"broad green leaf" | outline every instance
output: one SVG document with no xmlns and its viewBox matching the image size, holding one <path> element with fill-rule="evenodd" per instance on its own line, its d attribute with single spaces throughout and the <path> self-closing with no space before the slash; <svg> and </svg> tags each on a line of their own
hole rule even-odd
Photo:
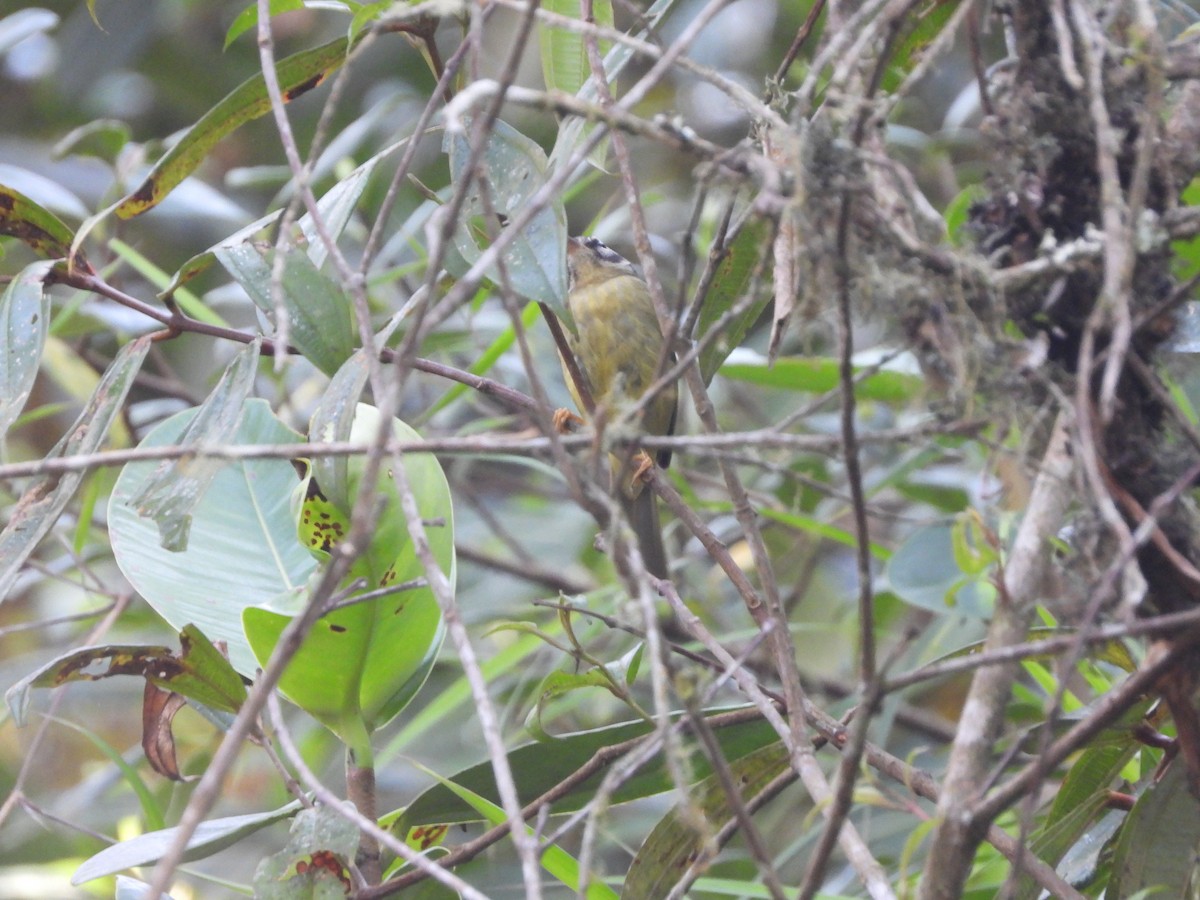
<svg viewBox="0 0 1200 900">
<path fill-rule="evenodd" d="M 431 588 L 422 585 L 399 593 L 341 607 L 320 619 L 282 676 L 281 689 L 292 700 L 354 746 L 401 711 L 424 682 L 434 662 L 443 636 L 441 613 Z M 346 584 L 362 577 L 368 591 L 425 577 L 409 534 L 390 460 L 386 460 L 371 499 L 383 503 L 368 544 L 352 566 Z M 452 506 L 448 484 L 437 460 L 427 453 L 404 453 L 403 464 L 435 558 L 453 585 L 455 577 Z M 265 663 L 296 609 L 249 608 L 242 614 L 246 633 L 260 663 Z M 359 404 L 348 439 L 366 445 L 375 439 L 381 421 L 377 409 Z M 348 465 L 348 495 L 358 501 L 364 460 L 356 456 Z M 417 441 L 420 436 L 402 421 L 392 420 L 392 434 L 398 440 Z M 313 498 L 311 477 L 303 496 Z M 313 441 L 328 440 L 328 435 L 313 435 Z M 336 511 L 349 520 L 349 509 Z M 318 512 L 336 512 L 322 505 Z"/>
<path fill-rule="evenodd" d="M 106 848 L 85 861 L 72 875 L 71 884 L 77 885 L 139 866 L 148 866 L 157 863 L 172 845 L 178 828 L 172 828 L 150 832 Z M 236 844 L 257 831 L 291 817 L 303 808 L 300 801 L 296 800 L 274 811 L 216 819 L 201 823 L 189 841 L 182 860 L 189 861 L 205 858 Z"/>
<path fill-rule="evenodd" d="M 1188 788 L 1186 767 L 1177 758 L 1160 780 L 1151 782 L 1142 793 L 1127 816 L 1115 846 L 1111 878 L 1104 896 L 1112 898 L 1127 898 L 1144 889 L 1155 888 L 1165 897 L 1185 897 L 1194 872 L 1196 847 L 1200 844 L 1200 806 Z"/>
<path fill-rule="evenodd" d="M 724 377 L 762 386 L 823 394 L 834 389 L 839 385 L 839 362 L 831 358 L 782 358 L 770 366 L 764 358 L 761 362 L 724 363 L 718 371 Z M 911 400 L 923 391 L 923 380 L 917 375 L 885 370 L 876 372 L 855 384 L 855 396 L 861 399 L 895 403 Z"/>
<path fill-rule="evenodd" d="M 290 341 L 312 363 L 328 375 L 334 374 L 353 352 L 356 336 L 350 300 L 336 283 L 316 268 L 306 254 L 296 249 L 286 251 L 281 280 L 282 298 L 289 320 Z M 253 243 L 241 243 L 229 248 L 220 247 L 214 252 L 221 263 L 247 292 L 255 304 L 269 316 L 275 315 L 275 300 L 272 282 L 274 248 Z"/>
<path fill-rule="evenodd" d="M 990 615 L 991 598 L 995 591 L 983 579 L 970 577 L 955 564 L 953 549 L 953 525 L 935 524 L 917 530 L 897 548 L 887 562 L 885 574 L 893 589 L 906 603 L 937 613 L 953 613 L 974 618 L 985 618 Z"/>
<path fill-rule="evenodd" d="M 50 306 L 43 281 L 54 264 L 48 260 L 30 264 L 14 278 L 0 297 L 0 442 L 20 414 L 31 391 L 39 366 L 48 331 Z"/>
<path fill-rule="evenodd" d="M 139 516 L 152 519 L 158 526 L 163 547 L 176 552 L 186 549 L 194 509 L 226 461 L 201 455 L 194 457 L 162 461 L 130 500 Z M 241 350 L 191 420 L 178 440 L 180 446 L 201 450 L 227 444 L 234 436 L 257 371 L 260 343 L 257 339 Z"/>
<path fill-rule="evenodd" d="M 631 865 L 624 882 L 622 896 L 626 900 L 653 900 L 666 896 L 702 853 L 708 836 L 699 834 L 677 807 L 659 821 L 640 848 Z M 772 780 L 789 769 L 788 752 L 781 742 L 775 742 L 729 763 L 731 774 L 741 793 L 742 800 L 747 803 L 766 788 Z M 715 773 L 697 784 L 687 802 L 702 811 L 704 818 L 715 830 L 734 817 L 725 785 Z"/>
<path fill-rule="evenodd" d="M 0 234 L 14 237 L 26 244 L 43 257 L 57 260 L 71 257 L 71 248 L 74 237 L 73 231 L 56 216 L 29 198 L 12 188 L 0 184 Z M 85 271 L 92 271 L 81 251 L 74 258 L 76 267 Z"/>
<path fill-rule="evenodd" d="M 604 748 L 646 736 L 654 727 L 640 720 L 560 737 L 550 743 L 534 742 L 516 748 L 508 754 L 518 791 L 522 797 L 536 797 L 558 784 L 589 762 L 596 753 Z M 417 798 L 397 817 L 395 833 L 402 835 L 411 827 L 423 824 L 454 824 L 479 820 L 479 813 L 442 785 L 436 785 Z M 737 759 L 779 739 L 772 727 L 759 718 L 729 722 L 713 730 L 727 759 Z M 610 799 L 615 805 L 673 789 L 674 784 L 660 756 L 617 790 Z M 486 761 L 451 776 L 453 783 L 499 804 L 491 763 Z M 577 810 L 591 799 L 611 764 L 605 765 L 558 801 L 553 811 L 558 814 Z M 702 755 L 694 755 L 690 770 L 698 780 L 711 775 L 711 767 Z"/>
<path fill-rule="evenodd" d="M 9 597 L 11 588 L 23 563 L 56 522 L 83 479 L 84 472 L 67 472 L 43 477 L 34 483 L 14 506 L 5 528 L 0 533 L 0 605 Z M 85 408 L 46 458 L 55 459 L 91 454 L 101 448 L 123 409 L 125 399 L 150 345 L 150 337 L 143 337 L 127 343 L 109 366 Z"/>
<path fill-rule="evenodd" d="M 697 322 L 697 339 L 701 340 L 744 298 L 754 272 L 768 247 L 771 231 L 769 223 L 756 217 L 745 224 L 731 245 L 726 248 L 700 312 Z M 731 352 L 739 346 L 770 300 L 764 290 L 763 296 L 748 305 L 746 309 L 723 324 L 719 336 L 700 354 L 699 365 L 705 384 L 709 383 Z"/>
<path fill-rule="evenodd" d="M 181 651 L 177 654 L 168 647 L 139 645 L 109 645 L 81 648 L 59 657 L 6 690 L 5 699 L 19 727 L 25 724 L 30 688 L 53 688 L 72 681 L 95 681 L 119 675 L 135 675 L 145 678 L 164 690 L 171 691 L 216 710 L 236 713 L 246 696 L 245 686 L 228 662 L 198 629 L 190 625 L 180 633 Z"/>
<path fill-rule="evenodd" d="M 119 218 L 128 219 L 154 207 L 200 165 L 212 148 L 223 138 L 245 123 L 266 114 L 271 108 L 262 74 L 258 73 L 236 88 L 193 125 L 157 163 L 138 189 L 118 203 L 113 209 Z M 346 38 L 339 38 L 326 44 L 290 56 L 277 62 L 276 70 L 283 99 L 288 102 L 320 85 L 329 75 L 343 64 L 351 48 Z"/>
<path fill-rule="evenodd" d="M 1075 846 L 1110 805 L 1110 792 L 1116 779 L 1125 765 L 1140 748 L 1130 725 L 1142 719 L 1151 701 L 1144 701 L 1123 718 L 1123 724 L 1107 729 L 1090 743 L 1074 762 L 1055 795 L 1049 815 L 1032 837 L 1030 844 L 1034 854 L 1055 867 L 1068 851 Z M 1036 900 L 1043 890 L 1030 877 L 1024 876 L 1015 895 L 1015 900 Z"/>
<path fill-rule="evenodd" d="M 454 238 L 456 248 L 471 265 L 478 260 L 488 242 L 488 228 L 484 218 L 486 212 L 480 180 L 486 187 L 492 213 L 512 219 L 524 208 L 546 180 L 547 161 L 543 150 L 533 141 L 498 119 L 488 134 L 477 173 L 466 171 L 471 155 L 470 139 L 474 127 L 468 122 L 463 132 L 446 133 L 443 149 L 449 156 L 452 183 L 458 188 L 467 176 L 474 176 Z M 567 282 L 565 247 L 567 228 L 565 209 L 557 199 L 538 212 L 522 234 L 508 246 L 502 255 L 509 284 L 520 296 L 548 304 L 565 322 L 569 318 L 565 302 Z M 493 283 L 500 284 L 498 266 L 486 273 Z"/>
<path fill-rule="evenodd" d="M 139 462 L 125 466 L 109 500 L 108 518 L 114 556 L 123 574 L 150 605 L 177 630 L 192 622 L 213 641 L 225 641 L 233 667 L 241 674 L 252 678 L 259 666 L 240 625 L 243 608 L 268 602 L 288 591 L 302 591 L 316 564 L 297 539 L 289 499 L 297 481 L 295 470 L 287 459 L 244 459 L 222 467 L 192 511 L 192 524 L 187 549 L 177 553 L 162 548 L 155 523 L 138 516 L 129 501 L 157 465 L 153 462 Z M 302 439 L 274 416 L 265 400 L 248 401 L 232 443 L 242 446 L 294 444 Z M 193 408 L 172 416 L 148 432 L 140 447 L 173 447 L 197 412 Z"/>
</svg>

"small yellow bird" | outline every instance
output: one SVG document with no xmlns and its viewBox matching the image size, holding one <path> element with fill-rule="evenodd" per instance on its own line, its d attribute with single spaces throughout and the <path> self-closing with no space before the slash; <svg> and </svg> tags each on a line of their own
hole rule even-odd
<svg viewBox="0 0 1200 900">
<path fill-rule="evenodd" d="M 640 399 L 659 375 L 657 369 L 664 341 L 648 287 L 634 265 L 594 237 L 571 237 L 567 246 L 569 284 L 568 303 L 578 334 L 565 330 L 568 344 L 587 383 L 595 408 L 614 416 Z M 631 465 L 623 465 L 614 457 L 614 478 L 619 487 L 623 507 L 633 527 L 647 571 L 659 577 L 668 578 L 668 564 L 663 543 L 655 495 L 645 488 L 640 476 L 653 464 L 645 451 L 635 456 Z M 677 390 L 674 384 L 659 392 L 643 409 L 640 428 L 648 435 L 668 435 L 674 432 L 677 409 Z M 565 361 L 562 369 L 571 394 L 581 412 L 587 412 Z M 665 469 L 670 463 L 671 452 L 659 451 L 656 462 Z"/>
</svg>

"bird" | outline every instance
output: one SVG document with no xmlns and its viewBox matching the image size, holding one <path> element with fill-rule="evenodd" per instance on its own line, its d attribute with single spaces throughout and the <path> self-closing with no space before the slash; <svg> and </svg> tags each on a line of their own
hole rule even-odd
<svg viewBox="0 0 1200 900">
<path fill-rule="evenodd" d="M 568 308 L 576 330 L 564 329 L 567 346 L 577 364 L 577 371 L 586 381 L 594 409 L 587 409 L 565 357 L 561 362 L 568 390 L 581 412 L 615 415 L 639 401 L 658 377 L 664 339 L 649 289 L 635 265 L 592 236 L 570 237 L 567 242 Z M 643 450 L 628 459 L 613 458 L 614 489 L 631 524 L 647 571 L 659 578 L 670 577 L 655 494 L 646 488 L 643 476 L 655 463 Z M 676 422 L 678 393 L 673 383 L 657 392 L 643 408 L 639 427 L 644 434 L 660 436 L 673 434 Z M 661 450 L 655 460 L 662 469 L 670 466 L 671 450 Z M 561 429 L 566 419 L 579 418 L 561 409 L 555 418 Z"/>
</svg>

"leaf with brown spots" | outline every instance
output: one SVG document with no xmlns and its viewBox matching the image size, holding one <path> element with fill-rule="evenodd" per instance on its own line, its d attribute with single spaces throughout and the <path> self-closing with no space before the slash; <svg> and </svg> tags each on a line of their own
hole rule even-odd
<svg viewBox="0 0 1200 900">
<path fill-rule="evenodd" d="M 70 257 L 74 234 L 70 228 L 53 214 L 16 190 L 0 184 L 0 234 L 14 237 L 31 247 L 36 252 L 49 259 L 65 259 Z M 90 273 L 94 271 L 81 252 L 75 255 L 74 268 Z"/>
<path fill-rule="evenodd" d="M 216 144 L 243 124 L 266 114 L 271 107 L 262 74 L 258 73 L 239 85 L 191 127 L 184 135 L 158 162 L 140 186 L 116 205 L 115 212 L 120 219 L 132 218 L 154 207 L 200 165 Z M 277 61 L 276 68 L 280 88 L 287 103 L 315 87 L 343 64 L 352 46 L 344 37 Z"/>
<path fill-rule="evenodd" d="M 168 647 L 139 645 L 107 645 L 83 648 L 61 656 L 19 682 L 7 691 L 5 697 L 15 721 L 21 726 L 26 722 L 30 688 L 55 687 L 73 681 L 95 681 L 118 675 L 136 675 L 161 688 L 177 693 L 212 709 L 224 712 L 236 712 L 246 697 L 245 686 L 220 651 L 197 629 L 189 624 L 180 635 L 181 651 L 178 656 Z"/>
</svg>

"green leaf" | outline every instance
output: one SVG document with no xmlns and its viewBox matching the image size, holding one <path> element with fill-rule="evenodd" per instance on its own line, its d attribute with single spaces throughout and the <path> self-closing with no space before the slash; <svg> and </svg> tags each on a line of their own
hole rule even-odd
<svg viewBox="0 0 1200 900">
<path fill-rule="evenodd" d="M 555 169 L 566 164 L 576 148 L 598 124 L 573 115 L 561 123 L 551 157 L 551 167 Z M 640 39 L 657 38 L 659 28 L 670 11 L 678 4 L 680 0 L 654 0 L 656 1 L 638 17 L 643 24 L 637 35 Z M 614 84 L 621 73 L 633 57 L 633 48 L 626 44 L 618 43 L 604 56 L 604 72 L 608 84 Z M 599 98 L 599 90 L 594 80 L 590 76 L 576 94 L 581 101 L 596 104 Z M 593 152 L 590 157 L 595 166 L 603 165 L 603 141 L 597 152 Z"/>
<path fill-rule="evenodd" d="M 542 849 L 540 861 L 543 867 L 560 882 L 576 894 L 580 892 L 582 881 L 578 861 L 556 844 L 550 844 Z M 432 775 L 448 790 L 471 807 L 493 826 L 502 824 L 507 821 L 507 816 L 500 806 L 450 780 L 443 778 L 424 766 L 418 767 Z M 617 900 L 618 895 L 603 883 L 589 878 L 582 894 L 588 900 Z M 525 826 L 528 834 L 534 834 L 532 827 Z"/>
<path fill-rule="evenodd" d="M 397 142 L 371 157 L 323 194 L 316 204 L 327 234 L 336 240 L 342 235 L 377 165 L 406 143 L 406 139 Z M 229 250 L 256 238 L 264 240 L 273 235 L 273 227 L 282 214 L 282 210 L 277 210 L 262 217 L 185 262 L 165 286 L 163 295 L 173 295 L 181 286 L 209 269 L 216 260 L 218 250 Z M 328 253 L 326 245 L 320 237 L 311 213 L 306 213 L 297 220 L 292 237 L 296 244 L 304 244 L 309 258 L 318 269 L 323 265 Z"/>
<path fill-rule="evenodd" d="M 430 587 L 421 586 L 398 593 L 342 607 L 321 618 L 289 665 L 280 683 L 282 692 L 353 746 L 391 719 L 411 700 L 430 672 L 444 633 L 439 606 Z M 383 504 L 366 548 L 351 568 L 347 583 L 363 577 L 369 591 L 425 576 L 409 534 L 391 464 L 386 461 L 373 497 Z M 439 463 L 428 453 L 404 453 L 403 463 L 434 557 L 454 584 L 453 516 L 449 488 Z M 244 629 L 260 663 L 265 663 L 295 610 L 275 608 L 248 608 L 243 612 Z M 349 440 L 365 444 L 374 440 L 381 421 L 377 409 L 359 404 Z M 357 503 L 364 459 L 355 457 L 348 467 L 348 493 Z M 399 440 L 418 441 L 420 436 L 402 421 L 392 420 L 392 435 Z M 327 440 L 326 435 L 312 435 L 312 440 Z M 348 521 L 350 510 L 341 511 Z"/>
<path fill-rule="evenodd" d="M 178 828 L 172 828 L 147 833 L 104 849 L 81 864 L 71 878 L 71 885 L 78 885 L 134 867 L 153 865 L 161 859 L 172 845 Z M 296 800 L 274 811 L 216 819 L 201 823 L 187 844 L 183 860 L 190 861 L 205 858 L 240 842 L 250 835 L 277 822 L 290 818 L 303 808 L 300 801 Z"/>
<path fill-rule="evenodd" d="M 122 121 L 110 119 L 98 119 L 72 130 L 54 145 L 53 155 L 60 158 L 70 155 L 87 156 L 99 159 L 111 165 L 115 165 L 120 153 L 129 142 L 132 135 L 129 126 Z"/>
<path fill-rule="evenodd" d="M 916 4 L 911 16 L 907 17 L 898 40 L 894 44 L 895 48 L 882 81 L 883 91 L 894 92 L 901 84 L 904 79 L 921 61 L 927 48 L 931 45 L 948 22 L 959 4 L 960 0 L 924 0 Z"/>
<path fill-rule="evenodd" d="M 857 546 L 857 539 L 853 533 L 813 517 L 763 508 L 759 513 L 764 517 L 812 535 L 821 539 L 833 541 L 851 547 Z M 871 554 L 878 559 L 887 560 L 892 553 L 882 545 L 872 542 L 870 546 Z"/>
<path fill-rule="evenodd" d="M 1120 725 L 1107 729 L 1094 739 L 1075 761 L 1058 789 L 1046 820 L 1032 837 L 1031 849 L 1041 859 L 1056 867 L 1068 851 L 1075 846 L 1110 804 L 1110 790 L 1125 764 L 1138 752 L 1139 745 L 1132 732 L 1132 724 L 1141 720 L 1151 702 L 1145 700 L 1124 716 Z M 1023 876 L 1014 900 L 1036 900 L 1043 890 L 1029 876 Z"/>
<path fill-rule="evenodd" d="M 520 796 L 537 797 L 583 767 L 599 750 L 646 736 L 654 727 L 641 720 L 559 737 L 550 744 L 536 742 L 517 747 L 508 754 Z M 453 824 L 479 820 L 479 814 L 443 785 L 436 785 L 414 800 L 396 820 L 395 834 L 404 835 L 410 827 L 423 824 Z M 779 739 L 773 728 L 759 718 L 734 721 L 713 729 L 726 759 L 737 759 Z M 624 803 L 673 789 L 674 783 L 659 757 L 622 785 L 609 799 L 612 804 Z M 450 778 L 455 784 L 497 803 L 499 799 L 490 762 L 485 762 L 459 772 Z M 591 799 L 612 762 L 606 764 L 555 803 L 554 813 L 576 811 Z M 698 780 L 711 775 L 711 766 L 700 754 L 691 759 L 691 771 Z"/>
<path fill-rule="evenodd" d="M 39 366 L 48 331 L 50 307 L 44 281 L 53 265 L 50 261 L 40 261 L 27 266 L 11 282 L 0 298 L 0 441 L 20 414 L 31 391 Z"/>
<path fill-rule="evenodd" d="M 885 573 L 895 593 L 911 605 L 937 613 L 953 613 L 974 618 L 987 618 L 990 614 L 991 596 L 995 591 L 981 579 L 968 578 L 955 562 L 953 544 L 953 525 L 936 524 L 917 530 L 895 550 L 887 563 Z"/>
<path fill-rule="evenodd" d="M 473 177 L 454 238 L 456 248 L 471 265 L 477 262 L 487 243 L 488 230 L 483 218 L 486 213 L 481 185 L 485 185 L 491 212 L 511 219 L 519 213 L 545 182 L 547 169 L 546 155 L 536 143 L 502 121 L 497 119 L 486 140 L 478 172 L 470 174 L 466 168 L 471 156 L 470 140 L 472 128 L 469 122 L 462 132 L 447 132 L 443 148 L 449 156 L 452 182 L 457 189 L 466 177 Z M 568 316 L 565 303 L 567 282 L 565 246 L 567 231 L 565 211 L 561 200 L 555 200 L 538 212 L 522 234 L 504 250 L 502 257 L 509 284 L 520 296 L 547 304 L 565 321 Z M 486 275 L 495 285 L 500 283 L 499 267 L 493 266 Z"/>
<path fill-rule="evenodd" d="M 726 248 L 700 312 L 697 322 L 697 339 L 701 340 L 743 299 L 753 274 L 768 246 L 771 230 L 769 222 L 756 218 L 745 224 L 731 245 Z M 704 382 L 709 383 L 731 352 L 739 346 L 762 312 L 770 298 L 764 292 L 763 296 L 749 305 L 743 312 L 731 318 L 721 326 L 721 335 L 704 349 L 700 356 L 699 363 Z"/>
<path fill-rule="evenodd" d="M 270 102 L 261 72 L 248 79 L 223 99 L 190 128 L 176 144 L 157 162 L 140 187 L 117 204 L 113 209 L 120 219 L 129 219 L 154 207 L 200 165 L 212 148 L 223 138 L 245 123 L 266 114 L 270 109 Z M 286 103 L 320 85 L 329 75 L 343 64 L 351 48 L 346 38 L 339 38 L 326 44 L 295 54 L 277 62 L 276 68 L 280 89 Z"/>
<path fill-rule="evenodd" d="M 295 470 L 287 459 L 243 459 L 222 467 L 192 511 L 192 523 L 187 550 L 175 553 L 162 548 L 155 523 L 137 516 L 129 501 L 155 467 L 155 462 L 132 463 L 123 468 L 109 500 L 108 517 L 114 556 L 123 574 L 158 614 L 180 631 L 191 622 L 213 641 L 225 641 L 233 667 L 244 676 L 253 677 L 259 665 L 240 626 L 243 608 L 268 602 L 288 591 L 301 591 L 317 565 L 297 539 L 289 498 L 297 482 Z M 232 443 L 239 446 L 293 444 L 302 439 L 276 418 L 265 401 L 254 399 L 247 403 Z M 197 412 L 191 408 L 169 418 L 150 431 L 140 445 L 145 448 L 173 446 Z"/>
<path fill-rule="evenodd" d="M 573 96 L 581 89 L 591 74 L 582 33 L 555 27 L 539 22 L 538 27 L 544 82 L 547 90 L 559 90 Z M 580 13 L 579 0 L 545 0 L 542 5 L 544 9 L 567 17 L 578 18 Z M 596 25 L 613 27 L 613 12 L 610 0 L 600 0 L 593 4 L 593 15 Z M 598 42 L 601 60 L 612 46 L 612 41 L 602 40 Z"/>
<path fill-rule="evenodd" d="M 258 5 L 255 1 L 245 8 L 235 19 L 227 31 L 223 49 L 227 49 L 240 35 L 257 26 L 258 20 Z M 269 0 L 269 17 L 274 17 L 284 12 L 304 9 L 304 0 Z"/>
<path fill-rule="evenodd" d="M 666 896 L 697 859 L 703 855 L 705 845 L 711 836 L 698 833 L 686 814 L 677 806 L 654 827 L 634 858 L 624 882 L 622 896 L 626 900 L 653 900 Z M 749 802 L 789 767 L 788 752 L 781 742 L 775 742 L 728 764 L 734 783 L 738 786 L 743 802 Z M 690 807 L 700 810 L 714 831 L 735 816 L 724 783 L 715 773 L 697 784 L 686 802 Z"/>
<path fill-rule="evenodd" d="M 320 399 L 310 421 L 310 434 L 320 441 L 333 442 L 349 440 L 359 400 L 365 387 L 369 373 L 369 362 L 366 349 L 359 349 L 336 373 Z M 349 511 L 353 498 L 349 485 L 349 462 L 346 456 L 321 456 L 312 461 L 312 474 L 322 493 L 336 510 Z M 313 545 L 306 539 L 306 545 Z"/>
<path fill-rule="evenodd" d="M 10 590 L 23 563 L 53 526 L 81 483 L 84 473 L 76 471 L 47 476 L 34 483 L 14 506 L 6 526 L 0 534 L 0 605 L 10 594 Z M 148 335 L 127 343 L 109 366 L 81 414 L 46 457 L 50 460 L 94 453 L 104 442 L 124 408 L 124 401 L 151 343 Z"/>
<path fill-rule="evenodd" d="M 1188 788 L 1186 767 L 1176 760 L 1159 781 L 1150 783 L 1127 816 L 1115 846 L 1111 878 L 1104 896 L 1124 899 L 1144 889 L 1155 888 L 1167 897 L 1185 897 L 1194 870 L 1195 848 L 1200 842 L 1200 807 Z"/>
<path fill-rule="evenodd" d="M 199 456 L 164 461 L 151 473 L 130 501 L 139 516 L 152 519 L 158 527 L 163 548 L 176 552 L 186 549 L 194 509 L 226 461 L 212 457 Z M 234 436 L 257 371 L 260 341 L 256 340 L 240 351 L 178 439 L 179 446 L 200 449 L 227 444 Z"/>
<path fill-rule="evenodd" d="M 293 900 L 300 897 L 313 898 L 344 898 L 352 887 L 347 870 L 347 861 L 353 859 L 359 838 L 357 827 L 344 816 L 325 806 L 300 811 L 292 824 L 287 844 L 282 851 L 262 859 L 255 871 L 254 882 L 256 900 Z M 319 864 L 312 864 L 319 853 Z"/>
<path fill-rule="evenodd" d="M 839 362 L 831 358 L 782 358 L 770 366 L 764 358 L 761 362 L 747 363 L 725 363 L 720 369 L 720 374 L 724 377 L 762 386 L 814 393 L 824 393 L 835 389 L 839 383 Z M 893 403 L 908 401 L 919 395 L 923 388 L 923 380 L 918 376 L 900 372 L 883 370 L 876 372 L 855 384 L 855 396 L 861 399 Z M 856 366 L 855 371 L 862 371 L 864 367 Z"/>
<path fill-rule="evenodd" d="M 74 237 L 74 232 L 56 216 L 29 198 L 14 189 L 0 183 L 0 234 L 14 237 L 31 247 L 34 251 L 44 257 L 52 259 L 65 259 L 71 257 L 71 248 Z M 76 268 L 90 272 L 91 268 L 80 251 L 74 258 Z"/>
<path fill-rule="evenodd" d="M 331 376 L 353 353 L 356 336 L 350 300 L 336 283 L 317 269 L 306 254 L 296 248 L 285 252 L 281 284 L 282 300 L 288 316 L 290 340 L 310 362 Z M 276 313 L 272 277 L 275 248 L 254 243 L 240 243 L 232 247 L 217 247 L 215 253 L 220 262 L 247 292 L 258 308 L 271 317 Z"/>
</svg>

